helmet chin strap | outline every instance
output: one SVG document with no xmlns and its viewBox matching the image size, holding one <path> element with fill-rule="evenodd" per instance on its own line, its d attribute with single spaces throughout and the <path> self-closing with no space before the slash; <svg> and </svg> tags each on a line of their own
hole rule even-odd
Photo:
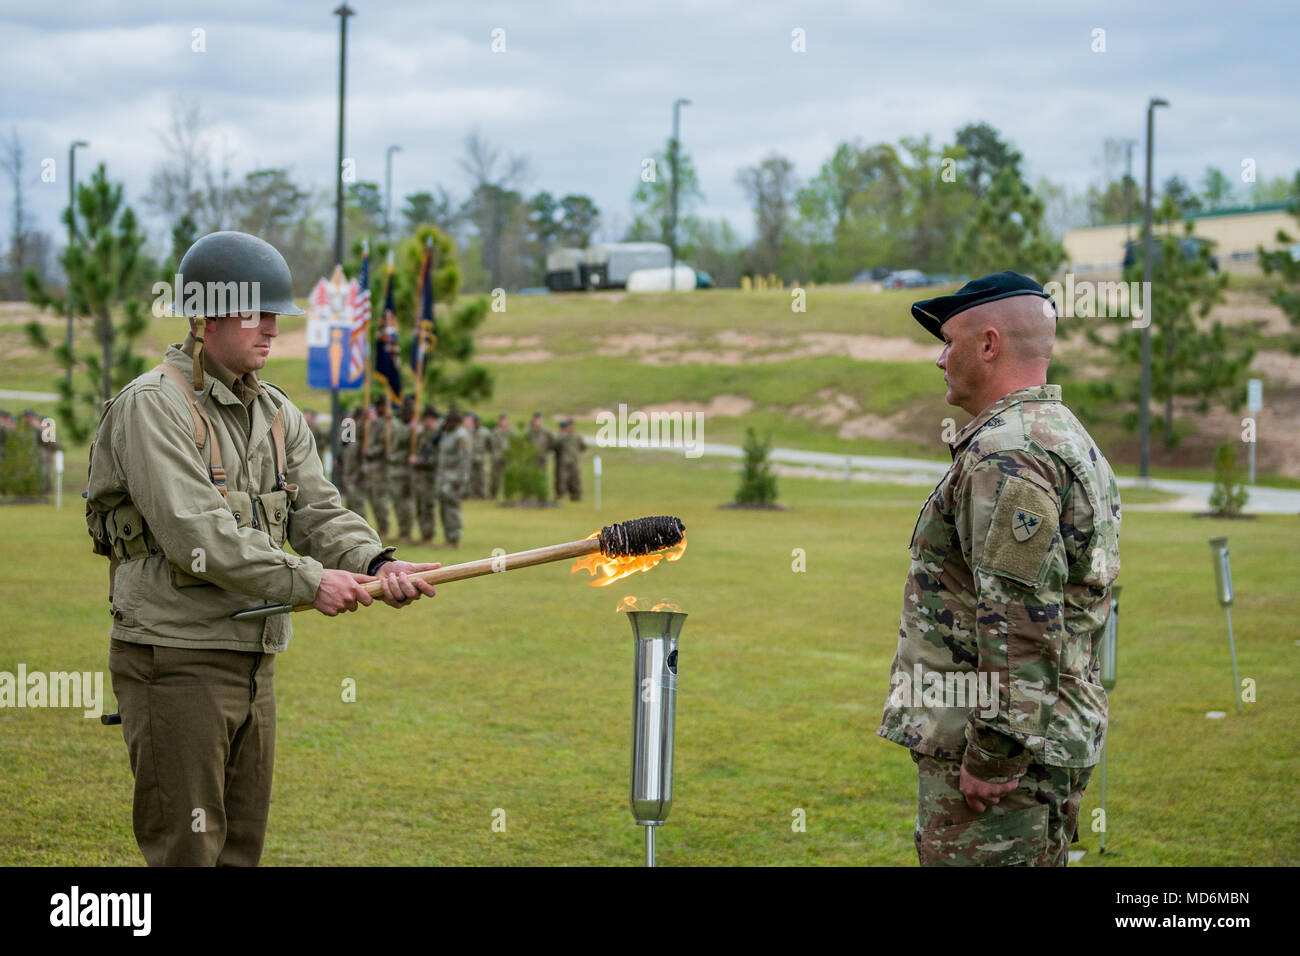
<svg viewBox="0 0 1300 956">
<path fill-rule="evenodd" d="M 202 353 L 204 346 L 203 334 L 205 326 L 205 319 L 201 316 L 194 316 L 190 321 L 192 335 L 195 341 L 193 352 L 192 373 L 193 388 L 196 393 L 203 391 Z"/>
</svg>

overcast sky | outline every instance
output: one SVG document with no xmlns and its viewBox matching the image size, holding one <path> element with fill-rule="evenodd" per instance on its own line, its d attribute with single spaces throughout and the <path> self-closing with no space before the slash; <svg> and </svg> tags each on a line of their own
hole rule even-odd
<svg viewBox="0 0 1300 956">
<path fill-rule="evenodd" d="M 1238 178 L 1244 157 L 1256 160 L 1259 179 L 1293 175 L 1300 163 L 1300 73 L 1295 64 L 1299 16 L 1295 2 L 932 2 L 786 3 L 763 0 L 663 0 L 641 3 L 559 0 L 457 3 L 350 0 L 346 155 L 356 159 L 359 178 L 383 183 L 385 147 L 400 144 L 394 164 L 394 212 L 405 194 L 442 184 L 462 198 L 467 184 L 457 165 L 465 134 L 476 126 L 487 139 L 530 158 L 532 175 L 525 192 L 589 193 L 609 220 L 625 227 L 642 160 L 669 136 L 674 97 L 693 100 L 682 112 L 682 144 L 695 160 L 705 198 L 700 215 L 729 218 L 743 236 L 752 234 L 751 213 L 735 180 L 737 170 L 775 150 L 791 158 L 805 181 L 841 140 L 876 142 L 927 134 L 944 144 L 964 122 L 987 120 L 1023 151 L 1030 180 L 1045 176 L 1079 190 L 1100 178 L 1101 142 L 1108 137 L 1136 137 L 1135 173 L 1140 182 L 1145 103 L 1154 94 L 1173 104 L 1157 114 L 1157 183 L 1175 173 L 1198 183 L 1207 164 Z M 55 232 L 68 189 L 61 173 L 72 139 L 92 143 L 78 154 L 78 176 L 103 161 L 140 211 L 172 100 L 178 93 L 199 102 L 214 134 L 232 149 L 235 174 L 267 166 L 289 166 L 301 181 L 331 186 L 336 147 L 338 19 L 330 14 L 337 2 L 112 0 L 0 1 L 0 128 L 18 130 L 34 181 L 44 156 L 58 159 L 59 180 L 28 190 L 38 226 Z M 806 31 L 806 53 L 791 51 L 794 29 Z M 492 33 L 504 29 L 506 53 L 492 53 Z M 203 29 L 206 52 L 192 52 L 194 29 Z M 1097 28 L 1105 30 L 1105 53 L 1092 52 Z M 11 215 L 7 183 L 0 208 Z"/>
</svg>

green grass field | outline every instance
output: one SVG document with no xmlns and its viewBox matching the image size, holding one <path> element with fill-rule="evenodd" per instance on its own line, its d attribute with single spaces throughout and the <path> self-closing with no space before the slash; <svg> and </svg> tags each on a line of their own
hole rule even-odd
<svg viewBox="0 0 1300 956">
<path fill-rule="evenodd" d="M 618 450 L 607 454 L 603 512 L 587 502 L 527 512 L 468 502 L 461 560 L 579 537 L 605 522 L 644 514 L 679 513 L 689 529 L 685 559 L 602 589 L 556 564 L 443 586 L 436 598 L 399 612 L 381 606 L 337 619 L 297 614 L 293 645 L 277 662 L 280 733 L 266 864 L 639 864 L 642 842 L 627 805 L 632 685 L 630 626 L 613 608 L 623 594 L 674 601 L 689 613 L 681 644 L 674 808 L 658 839 L 661 865 L 912 865 L 915 774 L 904 750 L 875 736 L 894 648 L 909 534 L 926 489 L 782 478 L 783 512 L 722 511 L 737 474 L 721 463 Z M 1300 811 L 1295 800 L 1300 692 L 1294 679 L 1300 648 L 1291 592 L 1299 517 L 1216 523 L 1168 513 L 1132 512 L 1125 516 L 1118 688 L 1113 695 L 1108 785 L 1109 847 L 1123 855 L 1099 859 L 1097 834 L 1083 828 L 1084 865 L 1300 864 Z M 67 709 L 0 711 L 0 864 L 140 864 L 131 832 L 131 779 L 121 732 Z M 107 685 L 106 561 L 91 554 L 75 496 L 60 512 L 47 504 L 0 507 L 0 588 L 8 623 L 0 639 L 0 671 L 104 670 Z M 1215 601 L 1207 536 L 1230 534 L 1237 596 L 1234 619 L 1241 674 L 1257 682 L 1257 702 L 1235 715 L 1224 618 Z M 1101 790 L 1095 776 L 1080 819 L 1090 821 Z M 344 678 L 356 679 L 356 703 L 340 699 Z M 806 810 L 807 832 L 791 831 L 795 809 Z M 806 551 L 806 573 L 791 571 L 795 548 Z M 497 808 L 506 811 L 506 832 L 491 830 Z M 447 558 L 437 551 L 411 549 L 411 557 Z M 1206 720 L 1207 710 L 1228 710 L 1225 720 Z"/>
</svg>

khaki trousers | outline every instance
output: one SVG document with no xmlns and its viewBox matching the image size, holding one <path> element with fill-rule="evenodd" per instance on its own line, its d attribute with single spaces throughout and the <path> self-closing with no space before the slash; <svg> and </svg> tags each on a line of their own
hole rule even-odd
<svg viewBox="0 0 1300 956">
<path fill-rule="evenodd" d="M 112 639 L 109 666 L 135 783 L 133 825 L 137 842 L 149 866 L 255 866 L 261 857 L 267 823 L 273 774 L 276 716 L 273 681 L 274 654 L 179 648 L 130 643 Z"/>
</svg>

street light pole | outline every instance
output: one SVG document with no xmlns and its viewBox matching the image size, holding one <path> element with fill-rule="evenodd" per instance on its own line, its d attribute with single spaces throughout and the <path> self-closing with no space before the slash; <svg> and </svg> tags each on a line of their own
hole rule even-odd
<svg viewBox="0 0 1300 956">
<path fill-rule="evenodd" d="M 391 196 L 392 162 L 393 153 L 402 149 L 401 145 L 390 145 L 386 151 L 385 208 L 384 226 L 386 240 L 391 246 Z"/>
<path fill-rule="evenodd" d="M 75 150 L 80 147 L 89 147 L 89 142 L 78 140 L 69 145 L 69 215 L 68 228 L 69 246 L 75 241 L 76 230 L 75 219 Z M 71 277 L 68 277 L 68 282 L 66 306 L 67 314 L 66 344 L 69 364 L 66 373 L 67 392 L 70 399 L 72 392 L 72 379 L 73 373 L 71 360 L 74 343 L 74 309 L 72 295 Z"/>
<path fill-rule="evenodd" d="M 335 264 L 341 265 L 343 261 L 343 240 L 344 208 L 342 167 L 344 150 L 344 121 L 346 58 L 346 30 L 347 18 L 356 14 L 345 2 L 332 13 L 340 17 L 339 103 L 337 164 L 335 172 L 336 180 L 336 214 L 334 252 Z M 341 452 L 340 433 L 341 408 L 338 389 L 334 388 L 331 393 L 331 434 L 332 468 L 331 479 L 335 486 L 339 485 Z"/>
<path fill-rule="evenodd" d="M 680 98 L 673 103 L 673 130 L 670 145 L 670 248 L 671 252 L 670 269 L 670 291 L 675 291 L 675 270 L 677 262 L 677 241 L 678 187 L 679 122 L 680 106 L 691 104 L 691 100 Z"/>
<path fill-rule="evenodd" d="M 1143 304 L 1145 322 L 1142 330 L 1140 406 L 1139 411 L 1140 445 L 1140 477 L 1150 478 L 1150 422 L 1149 410 L 1151 382 L 1151 326 L 1153 311 L 1153 302 L 1146 300 Z M 1152 216 L 1154 111 L 1156 107 L 1169 105 L 1168 101 L 1158 98 L 1150 98 L 1147 111 L 1146 167 L 1143 260 L 1143 289 L 1150 289 L 1153 251 Z M 1147 294 L 1146 299 L 1150 300 L 1154 297 Z"/>
</svg>

